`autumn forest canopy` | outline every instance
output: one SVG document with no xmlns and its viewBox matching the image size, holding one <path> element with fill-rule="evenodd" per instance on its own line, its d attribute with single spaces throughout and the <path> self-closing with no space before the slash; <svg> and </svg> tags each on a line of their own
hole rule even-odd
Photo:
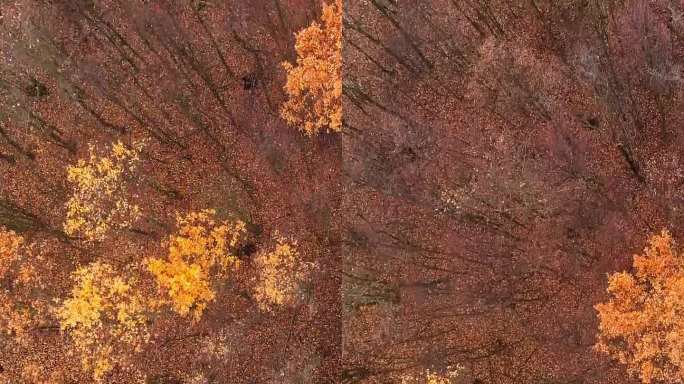
<svg viewBox="0 0 684 384">
<path fill-rule="evenodd" d="M 148 0 L 0 0 L 0 384 L 319 384 L 684 384 L 684 3 L 672 0 L 422 0 Z"/>
</svg>

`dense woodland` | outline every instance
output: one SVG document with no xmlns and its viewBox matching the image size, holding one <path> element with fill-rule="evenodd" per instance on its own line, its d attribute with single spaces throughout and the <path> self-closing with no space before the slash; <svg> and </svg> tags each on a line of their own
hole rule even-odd
<svg viewBox="0 0 684 384">
<path fill-rule="evenodd" d="M 0 383 L 291 384 L 333 383 L 406 384 L 543 384 L 684 383 L 684 245 L 684 4 L 675 0 L 326 0 L 3 0 L 0 9 Z"/>
</svg>

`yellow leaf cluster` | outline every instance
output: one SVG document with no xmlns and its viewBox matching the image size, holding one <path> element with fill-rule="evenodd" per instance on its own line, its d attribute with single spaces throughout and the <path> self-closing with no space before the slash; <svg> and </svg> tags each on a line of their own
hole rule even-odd
<svg viewBox="0 0 684 384">
<path fill-rule="evenodd" d="M 281 116 L 291 125 L 296 125 L 308 135 L 313 135 L 324 129 L 333 132 L 341 131 L 342 121 L 342 77 L 341 73 L 342 55 L 342 0 L 334 0 L 332 4 L 324 5 L 321 19 L 322 23 L 314 22 L 308 27 L 297 33 L 295 48 L 297 55 L 296 65 L 287 62 L 283 64 L 287 74 L 287 80 L 284 89 L 288 97 L 281 110 Z"/>
<path fill-rule="evenodd" d="M 76 165 L 67 167 L 67 180 L 74 185 L 73 195 L 66 204 L 67 212 L 64 227 L 65 234 L 71 235 L 81 235 L 88 241 L 102 241 L 109 229 L 118 229 L 129 228 L 140 216 L 140 210 L 138 206 L 128 202 L 126 198 L 126 190 L 124 184 L 124 176 L 134 170 L 139 160 L 139 154 L 142 147 L 142 142 L 135 142 L 132 147 L 128 147 L 119 141 L 111 145 L 111 152 L 108 156 L 98 157 L 91 146 L 89 158 L 79 160 Z"/>
<path fill-rule="evenodd" d="M 259 276 L 256 284 L 254 288 L 254 297 L 262 310 L 268 311 L 274 306 L 291 305 L 295 303 L 298 290 L 301 283 L 306 277 L 307 272 L 305 264 L 301 262 L 295 244 L 290 244 L 279 238 L 276 248 L 271 252 L 265 252 L 258 255 L 255 260 L 255 264 L 259 271 Z"/>
<path fill-rule="evenodd" d="M 246 230 L 245 223 L 239 220 L 232 222 L 215 222 L 215 210 L 204 210 L 199 212 L 177 217 L 177 232 L 169 237 L 168 259 L 152 258 L 148 260 L 148 269 L 154 275 L 159 287 L 167 295 L 174 310 L 182 316 L 191 315 L 195 321 L 199 320 L 208 303 L 214 299 L 215 294 L 211 286 L 211 280 L 216 277 L 220 277 L 239 264 L 238 259 L 232 252 L 238 245 Z"/>
<path fill-rule="evenodd" d="M 199 320 L 204 310 L 209 302 L 213 301 L 215 294 L 210 285 L 207 273 L 196 264 L 191 264 L 179 259 L 170 260 L 150 259 L 148 266 L 149 270 L 155 277 L 158 284 L 166 293 L 169 297 L 174 310 L 183 316 L 191 312 L 194 320 Z"/>
<path fill-rule="evenodd" d="M 611 297 L 607 302 L 595 305 L 600 322 L 596 349 L 609 355 L 627 366 L 629 372 L 640 377 L 643 383 L 668 382 L 684 382 L 684 299 L 684 257 L 676 252 L 674 243 L 669 232 L 664 231 L 660 234 L 652 236 L 642 255 L 635 255 L 633 263 L 635 273 L 623 272 L 611 274 L 608 280 L 608 291 Z"/>
<path fill-rule="evenodd" d="M 113 367 L 115 362 L 120 363 L 128 353 L 139 350 L 149 337 L 146 324 L 147 320 L 146 310 L 143 299 L 137 292 L 133 283 L 120 276 L 109 264 L 94 262 L 73 272 L 72 276 L 75 282 L 69 298 L 63 301 L 56 311 L 56 315 L 59 320 L 61 329 L 69 333 L 76 349 L 80 354 L 83 367 L 86 371 L 92 372 L 93 378 L 96 382 L 101 382 L 105 376 Z"/>
<path fill-rule="evenodd" d="M 447 377 L 439 375 L 435 373 L 427 373 L 426 380 L 426 384 L 450 384 L 451 380 Z"/>
</svg>

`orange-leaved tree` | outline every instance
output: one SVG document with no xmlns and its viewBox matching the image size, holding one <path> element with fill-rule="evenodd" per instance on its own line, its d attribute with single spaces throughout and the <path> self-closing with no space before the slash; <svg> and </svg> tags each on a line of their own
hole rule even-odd
<svg viewBox="0 0 684 384">
<path fill-rule="evenodd" d="M 608 282 L 609 301 L 595 305 L 600 322 L 596 349 L 607 354 L 626 365 L 629 372 L 639 377 L 643 383 L 679 383 L 684 381 L 684 258 L 676 250 L 674 241 L 668 231 L 664 231 L 659 234 L 652 236 L 642 255 L 635 255 L 633 262 L 634 272 L 622 272 L 610 274 Z"/>
<path fill-rule="evenodd" d="M 341 73 L 342 53 L 342 0 L 335 0 L 330 4 L 324 5 L 321 19 L 322 23 L 314 22 L 308 27 L 297 33 L 295 48 L 297 55 L 296 65 L 287 62 L 283 64 L 287 74 L 287 81 L 284 89 L 288 97 L 281 110 L 281 116 L 291 125 L 296 125 L 308 135 L 313 135 L 322 130 L 335 132 L 341 131 L 342 121 L 342 77 Z"/>
<path fill-rule="evenodd" d="M 197 212 L 177 217 L 177 232 L 169 237 L 167 259 L 150 258 L 147 263 L 149 271 L 153 274 L 160 289 L 165 295 L 172 308 L 183 317 L 190 313 L 195 321 L 199 320 L 208 303 L 214 300 L 215 293 L 212 287 L 212 280 L 221 277 L 239 264 L 234 252 L 246 231 L 246 224 L 240 220 L 216 222 L 214 218 L 216 213 L 213 209 Z"/>
</svg>

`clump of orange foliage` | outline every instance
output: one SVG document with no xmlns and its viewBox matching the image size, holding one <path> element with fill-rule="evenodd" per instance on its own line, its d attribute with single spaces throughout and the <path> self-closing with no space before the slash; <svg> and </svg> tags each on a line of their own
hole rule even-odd
<svg viewBox="0 0 684 384">
<path fill-rule="evenodd" d="M 160 290 L 164 292 L 174 310 L 182 316 L 191 315 L 195 321 L 199 320 L 208 303 L 214 300 L 216 294 L 212 288 L 212 279 L 221 277 L 230 270 L 238 266 L 239 262 L 237 258 L 231 251 L 235 249 L 246 231 L 245 223 L 239 220 L 232 222 L 225 221 L 215 222 L 215 210 L 205 210 L 177 217 L 178 231 L 169 238 L 168 255 L 167 260 L 154 258 L 148 259 L 148 269 L 154 275 Z"/>
<path fill-rule="evenodd" d="M 336 132 L 341 131 L 342 111 L 341 97 L 342 93 L 341 57 L 342 43 L 342 0 L 335 0 L 332 4 L 324 5 L 321 19 L 322 24 L 315 22 L 306 28 L 297 33 L 295 47 L 297 54 L 297 61 L 295 66 L 287 62 L 283 64 L 287 74 L 287 81 L 284 89 L 288 97 L 281 110 L 281 116 L 291 125 L 296 125 L 308 135 L 313 135 L 322 130 Z"/>
<path fill-rule="evenodd" d="M 643 383 L 668 382 L 682 382 L 684 378 L 684 296 L 684 258 L 676 252 L 675 245 L 669 232 L 664 231 L 660 234 L 652 236 L 642 255 L 634 255 L 634 273 L 626 272 L 615 273 L 609 276 L 608 291 L 612 296 L 607 302 L 596 305 L 600 322 L 598 339 L 596 349 L 609 355 L 627 366 L 629 372 L 640 377 Z"/>
</svg>

